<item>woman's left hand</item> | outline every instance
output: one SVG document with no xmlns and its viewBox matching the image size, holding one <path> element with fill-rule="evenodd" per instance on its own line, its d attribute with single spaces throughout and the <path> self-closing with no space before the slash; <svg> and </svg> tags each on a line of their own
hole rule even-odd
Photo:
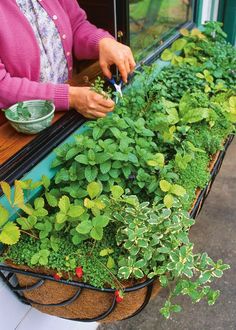
<svg viewBox="0 0 236 330">
<path fill-rule="evenodd" d="M 123 81 L 127 84 L 128 75 L 133 72 L 136 64 L 134 60 L 133 55 L 131 49 L 127 46 L 120 43 L 113 39 L 109 38 L 102 38 L 99 43 L 99 62 L 102 70 L 105 76 L 107 76 L 109 79 L 113 76 L 110 70 L 110 66 L 114 64 L 117 66 L 120 73 Z"/>
</svg>

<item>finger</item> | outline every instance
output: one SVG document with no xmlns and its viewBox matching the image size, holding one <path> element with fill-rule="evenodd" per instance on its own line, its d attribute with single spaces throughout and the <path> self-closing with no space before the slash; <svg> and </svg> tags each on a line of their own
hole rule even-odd
<svg viewBox="0 0 236 330">
<path fill-rule="evenodd" d="M 130 64 L 127 58 L 125 61 L 125 65 L 127 74 L 127 77 L 131 71 Z"/>
<path fill-rule="evenodd" d="M 127 79 L 128 73 L 127 75 L 126 67 L 124 62 L 122 62 L 117 65 L 123 81 L 126 83 L 127 83 Z"/>
<path fill-rule="evenodd" d="M 110 99 L 101 98 L 98 100 L 98 104 L 105 108 L 107 108 L 113 110 L 115 105 L 114 101 Z"/>
<path fill-rule="evenodd" d="M 98 111 L 94 111 L 91 113 L 89 113 L 89 117 L 90 116 L 94 118 L 102 118 L 106 117 L 107 113 L 102 112 Z"/>
<path fill-rule="evenodd" d="M 104 95 L 99 95 L 101 94 L 95 93 L 93 95 L 93 100 L 96 106 L 98 104 L 106 108 L 110 108 L 113 109 L 115 105 L 115 103 L 109 98 L 108 97 L 106 93 L 104 91 Z"/>
<path fill-rule="evenodd" d="M 96 119 L 96 117 L 88 114 L 85 114 L 84 117 L 88 119 Z"/>
<path fill-rule="evenodd" d="M 108 108 L 103 106 L 99 104 L 95 104 L 97 105 L 89 109 L 89 112 L 92 113 L 95 111 L 104 113 L 108 113 L 113 111 L 113 108 Z"/>
<path fill-rule="evenodd" d="M 100 66 L 102 70 L 104 75 L 108 78 L 110 79 L 112 78 L 112 74 L 110 70 L 110 66 L 105 62 L 100 62 Z"/>
<path fill-rule="evenodd" d="M 130 56 L 128 60 L 130 65 L 131 71 L 132 72 L 133 72 L 136 66 L 136 64 L 134 60 L 133 55 L 131 57 Z"/>
</svg>

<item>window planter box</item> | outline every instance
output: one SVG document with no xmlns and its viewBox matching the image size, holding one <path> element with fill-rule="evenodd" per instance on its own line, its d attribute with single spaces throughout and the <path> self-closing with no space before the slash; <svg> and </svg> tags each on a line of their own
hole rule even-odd
<svg viewBox="0 0 236 330">
<path fill-rule="evenodd" d="M 42 312 L 59 317 L 76 321 L 89 322 L 99 321 L 102 322 L 111 322 L 126 319 L 134 316 L 140 312 L 148 305 L 149 300 L 156 297 L 161 288 L 158 279 L 145 279 L 135 282 L 128 281 L 124 282 L 125 292 L 124 300 L 120 303 L 116 303 L 115 289 L 106 288 L 102 289 L 97 288 L 85 283 L 81 282 L 75 277 L 70 280 L 63 279 L 56 281 L 53 276 L 55 271 L 40 267 L 33 269 L 27 266 L 23 266 L 14 265 L 10 261 L 5 265 L 0 265 L 0 276 L 21 302 L 32 306 Z M 219 171 L 228 147 L 232 141 L 234 136 L 230 135 L 225 141 L 223 150 L 216 153 L 212 158 L 209 168 L 211 175 L 211 179 L 205 188 L 196 192 L 196 198 L 190 213 L 192 218 L 196 218 L 200 212 L 206 198 Z"/>
</svg>

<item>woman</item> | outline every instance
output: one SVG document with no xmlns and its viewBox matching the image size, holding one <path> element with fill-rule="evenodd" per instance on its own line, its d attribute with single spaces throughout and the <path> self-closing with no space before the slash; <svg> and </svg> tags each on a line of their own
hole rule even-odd
<svg viewBox="0 0 236 330">
<path fill-rule="evenodd" d="M 5 0 L 0 2 L 0 108 L 6 108 L 17 102 L 33 99 L 41 99 L 52 100 L 55 104 L 57 110 L 65 110 L 72 107 L 88 118 L 103 117 L 114 108 L 114 102 L 92 91 L 87 87 L 70 87 L 66 82 L 72 76 L 72 54 L 78 59 L 94 59 L 99 58 L 100 65 L 105 76 L 111 78 L 110 66 L 113 64 L 117 65 L 123 80 L 127 81 L 128 74 L 133 71 L 135 64 L 131 50 L 126 46 L 119 43 L 107 32 L 94 26 L 87 21 L 86 14 L 79 6 L 76 0 Z"/>
</svg>

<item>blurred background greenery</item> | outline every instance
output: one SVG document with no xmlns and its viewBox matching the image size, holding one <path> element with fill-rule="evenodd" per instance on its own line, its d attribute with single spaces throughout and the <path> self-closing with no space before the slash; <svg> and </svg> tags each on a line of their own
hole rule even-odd
<svg viewBox="0 0 236 330">
<path fill-rule="evenodd" d="M 137 60 L 144 57 L 155 48 L 162 43 L 163 40 L 177 29 L 184 23 L 189 20 L 192 14 L 191 5 L 192 1 L 186 0 L 130 0 L 130 35 L 131 47 Z"/>
</svg>

